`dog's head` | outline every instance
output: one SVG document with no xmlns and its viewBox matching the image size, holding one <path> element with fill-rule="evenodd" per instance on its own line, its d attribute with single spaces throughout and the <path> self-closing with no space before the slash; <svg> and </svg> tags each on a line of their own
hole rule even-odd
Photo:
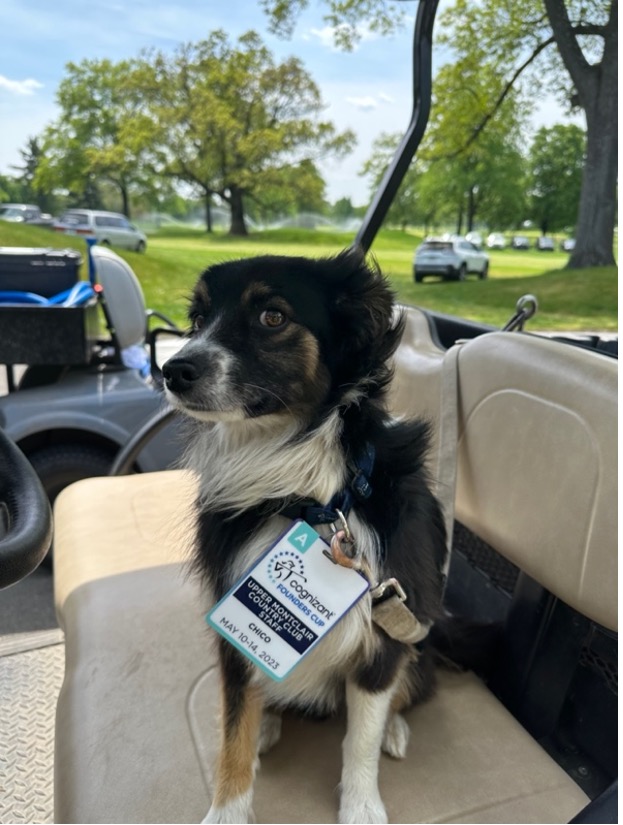
<svg viewBox="0 0 623 825">
<path fill-rule="evenodd" d="M 393 296 L 379 270 L 368 266 L 361 255 L 348 251 L 329 259 L 265 256 L 215 265 L 204 272 L 194 289 L 189 314 L 191 330 L 188 342 L 163 368 L 167 398 L 177 407 L 196 418 L 207 420 L 241 420 L 270 415 L 292 415 L 309 421 L 323 409 L 363 396 L 380 396 L 391 376 L 386 363 L 398 344 L 403 325 L 393 317 Z"/>
</svg>

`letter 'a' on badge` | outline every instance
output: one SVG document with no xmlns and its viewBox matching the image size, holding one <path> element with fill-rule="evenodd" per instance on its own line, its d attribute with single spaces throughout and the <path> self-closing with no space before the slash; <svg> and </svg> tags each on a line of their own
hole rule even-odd
<svg viewBox="0 0 623 825">
<path fill-rule="evenodd" d="M 318 540 L 318 534 L 305 522 L 301 521 L 288 537 L 289 543 L 301 553 L 305 553 L 312 545 L 317 538 Z"/>
</svg>

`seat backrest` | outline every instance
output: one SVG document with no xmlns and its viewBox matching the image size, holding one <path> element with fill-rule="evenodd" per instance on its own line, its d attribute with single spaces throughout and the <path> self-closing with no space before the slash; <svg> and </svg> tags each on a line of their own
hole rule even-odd
<svg viewBox="0 0 623 825">
<path fill-rule="evenodd" d="M 424 417 L 433 422 L 437 421 L 439 416 L 441 377 L 441 371 L 445 351 L 433 338 L 428 320 L 424 312 L 414 307 L 402 307 L 405 317 L 405 328 L 401 342 L 393 360 L 394 380 L 390 388 L 389 405 L 392 412 L 395 416 Z"/>
<path fill-rule="evenodd" d="M 600 354 L 534 336 L 499 332 L 487 334 L 462 345 L 458 358 L 458 457 L 455 510 L 457 519 L 553 594 L 584 615 L 610 629 L 617 629 L 617 362 Z"/>
<path fill-rule="evenodd" d="M 136 276 L 128 264 L 116 253 L 104 246 L 94 245 L 90 251 L 95 269 L 96 280 L 103 288 L 106 302 L 121 350 L 144 342 L 146 330 L 146 308 L 142 289 Z"/>
</svg>

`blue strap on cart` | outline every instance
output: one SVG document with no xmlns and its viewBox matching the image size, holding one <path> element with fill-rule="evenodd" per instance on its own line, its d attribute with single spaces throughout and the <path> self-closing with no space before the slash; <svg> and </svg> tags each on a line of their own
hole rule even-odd
<svg viewBox="0 0 623 825">
<path fill-rule="evenodd" d="M 80 306 L 86 303 L 96 295 L 91 283 L 87 281 L 78 281 L 74 286 L 55 295 L 49 298 L 30 292 L 14 291 L 0 291 L 0 304 L 24 304 L 46 306 L 54 306 L 71 307 Z"/>
<path fill-rule="evenodd" d="M 96 239 L 88 238 L 87 243 L 88 273 L 90 281 L 78 281 L 70 289 L 64 290 L 48 298 L 31 292 L 12 290 L 0 291 L 0 304 L 10 304 L 72 307 L 81 306 L 97 295 L 94 289 L 96 281 L 95 263 L 91 254 L 91 248 L 96 243 Z"/>
</svg>

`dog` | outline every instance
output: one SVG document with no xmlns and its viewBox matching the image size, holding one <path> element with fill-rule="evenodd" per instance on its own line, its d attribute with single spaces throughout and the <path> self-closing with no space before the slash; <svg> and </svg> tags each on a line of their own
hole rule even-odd
<svg viewBox="0 0 623 825">
<path fill-rule="evenodd" d="M 378 787 L 378 765 L 381 749 L 397 759 L 405 756 L 410 729 L 400 712 L 432 693 L 434 676 L 427 632 L 441 617 L 446 540 L 442 508 L 432 493 L 425 466 L 431 426 L 423 420 L 395 421 L 386 410 L 386 394 L 392 375 L 390 363 L 405 326 L 385 277 L 359 253 L 350 250 L 326 259 L 266 256 L 216 264 L 201 274 L 189 306 L 190 336 L 181 350 L 162 367 L 168 402 L 188 416 L 190 429 L 186 464 L 199 476 L 195 564 L 215 600 L 220 600 L 296 518 L 318 512 L 337 521 L 335 534 L 322 521 L 311 526 L 330 542 L 332 561 L 365 569 L 371 588 L 282 681 L 274 681 L 225 639 L 218 636 L 223 708 L 221 740 L 214 797 L 205 822 L 249 822 L 252 815 L 252 790 L 258 756 L 278 741 L 283 708 L 327 716 L 346 706 L 347 722 L 340 789 L 339 822 L 380 823 L 388 821 Z M 419 631 L 407 639 L 377 624 L 375 609 L 386 602 L 373 596 L 385 588 Z"/>
</svg>

